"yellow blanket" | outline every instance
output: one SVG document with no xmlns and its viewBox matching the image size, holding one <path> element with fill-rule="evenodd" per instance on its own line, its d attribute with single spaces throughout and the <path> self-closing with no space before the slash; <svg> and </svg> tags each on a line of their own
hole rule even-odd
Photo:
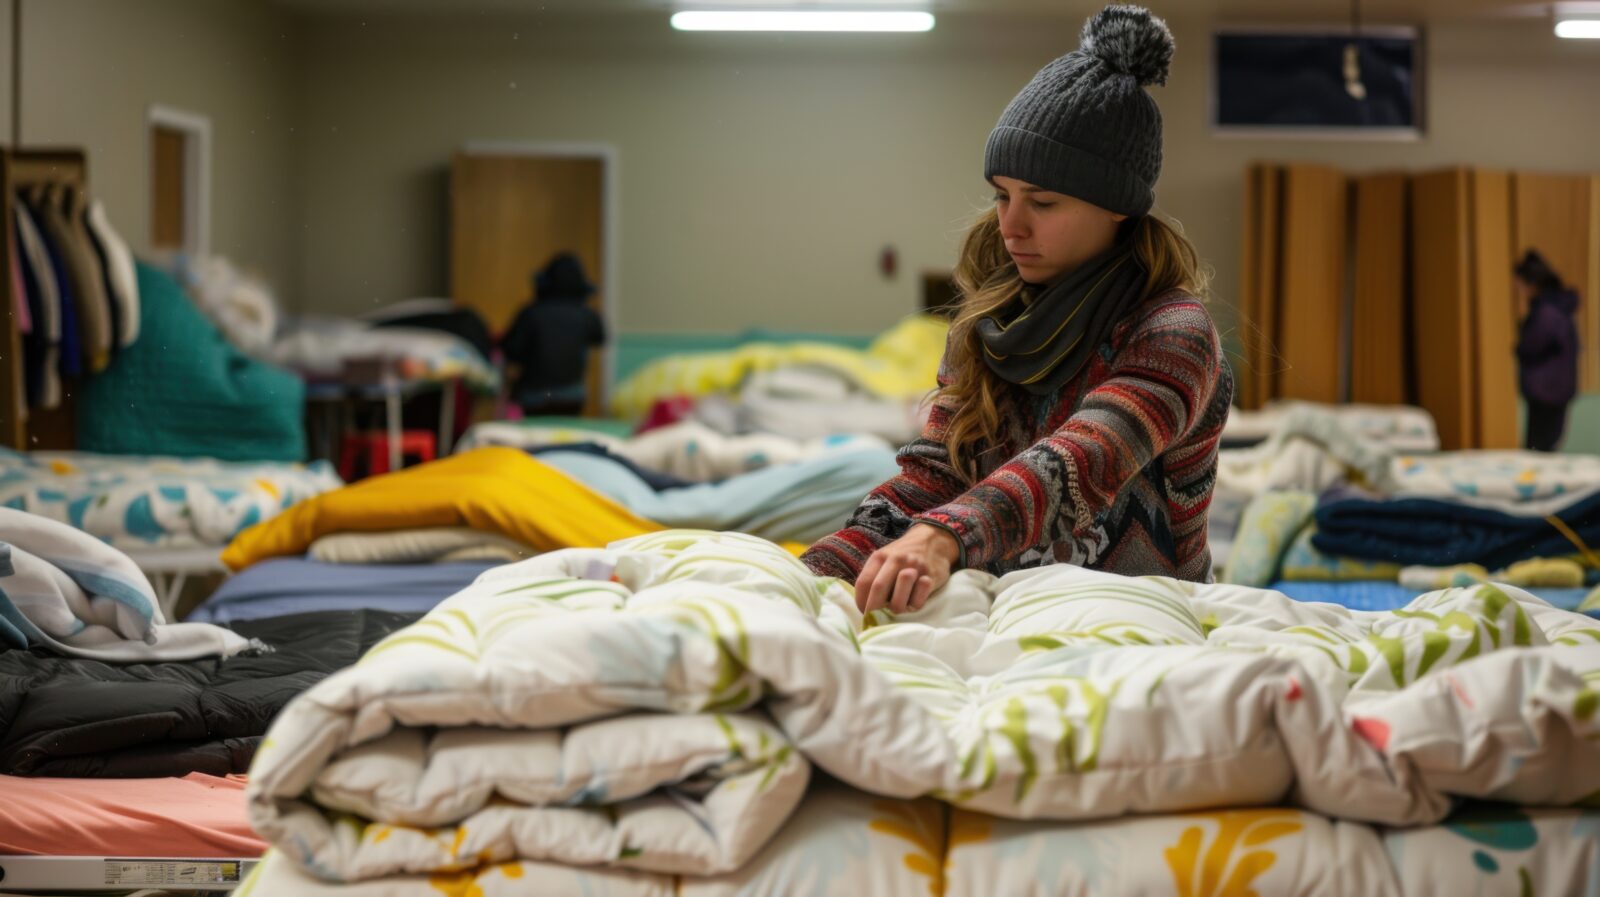
<svg viewBox="0 0 1600 897">
<path fill-rule="evenodd" d="M 913 399 L 933 388 L 948 333 L 948 322 L 928 315 L 913 315 L 884 332 L 865 351 L 819 342 L 773 343 L 749 343 L 732 350 L 667 356 L 643 367 L 617 387 L 612 399 L 612 412 L 625 419 L 640 419 L 656 400 L 676 395 L 698 396 L 733 391 L 749 374 L 795 364 L 834 370 L 870 394 L 891 399 Z"/>
<path fill-rule="evenodd" d="M 303 554 L 316 539 L 332 533 L 380 531 L 424 527 L 467 526 L 504 535 L 542 552 L 567 547 L 593 547 L 663 529 L 519 450 L 490 446 L 387 475 L 371 478 L 300 503 L 280 515 L 241 532 L 222 554 L 222 560 L 235 571 L 270 557 Z"/>
</svg>

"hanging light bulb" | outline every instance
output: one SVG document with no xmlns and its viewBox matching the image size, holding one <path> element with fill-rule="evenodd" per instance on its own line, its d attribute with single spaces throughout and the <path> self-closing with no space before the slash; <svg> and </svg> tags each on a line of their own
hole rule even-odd
<svg viewBox="0 0 1600 897">
<path fill-rule="evenodd" d="M 1352 40 L 1344 47 L 1342 73 L 1347 94 L 1357 101 L 1364 101 L 1367 94 L 1365 86 L 1361 79 L 1359 46 L 1358 46 L 1360 26 L 1359 0 L 1351 0 L 1351 10 Z"/>
<path fill-rule="evenodd" d="M 1361 101 L 1366 98 L 1366 89 L 1360 77 L 1359 54 L 1359 48 L 1355 42 L 1351 42 L 1344 48 L 1343 74 L 1346 92 L 1355 100 Z"/>
</svg>

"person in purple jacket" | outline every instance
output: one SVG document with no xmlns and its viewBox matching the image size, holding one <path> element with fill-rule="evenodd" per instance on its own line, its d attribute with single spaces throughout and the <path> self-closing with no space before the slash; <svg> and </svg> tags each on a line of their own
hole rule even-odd
<svg viewBox="0 0 1600 897">
<path fill-rule="evenodd" d="M 1522 315 L 1516 352 L 1520 370 L 1520 388 L 1527 406 L 1525 447 L 1536 451 L 1555 452 L 1564 432 L 1569 404 L 1575 398 L 1577 382 L 1578 340 L 1574 315 L 1578 305 L 1577 293 L 1566 287 L 1545 259 L 1537 251 L 1529 249 L 1514 268 L 1519 307 Z"/>
</svg>

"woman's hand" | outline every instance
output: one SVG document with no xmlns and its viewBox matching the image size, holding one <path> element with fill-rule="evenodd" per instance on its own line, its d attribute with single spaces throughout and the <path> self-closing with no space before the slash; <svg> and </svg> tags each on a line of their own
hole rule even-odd
<svg viewBox="0 0 1600 897">
<path fill-rule="evenodd" d="M 959 545 L 953 535 L 940 527 L 920 524 L 911 527 L 902 537 L 875 551 L 868 559 L 856 581 L 856 604 L 863 614 L 886 607 L 897 614 L 921 608 L 931 594 L 946 583 L 960 554 Z"/>
</svg>

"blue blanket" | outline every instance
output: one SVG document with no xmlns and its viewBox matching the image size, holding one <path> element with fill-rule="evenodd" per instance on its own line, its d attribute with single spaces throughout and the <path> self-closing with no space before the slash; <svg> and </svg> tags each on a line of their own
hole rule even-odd
<svg viewBox="0 0 1600 897">
<path fill-rule="evenodd" d="M 1298 601 L 1329 603 L 1360 611 L 1388 611 L 1402 608 L 1418 597 L 1418 590 L 1404 587 L 1395 582 L 1369 581 L 1323 582 L 1298 581 L 1281 581 L 1270 584 L 1270 588 Z M 1527 591 L 1561 609 L 1576 610 L 1588 592 L 1584 589 L 1536 589 Z"/>
<path fill-rule="evenodd" d="M 225 581 L 209 599 L 192 611 L 187 620 L 224 624 L 311 611 L 371 609 L 402 613 L 423 613 L 463 588 L 496 562 L 470 562 L 414 565 L 377 565 L 329 564 L 302 558 L 277 558 L 257 563 Z"/>
<path fill-rule="evenodd" d="M 1318 530 L 1311 543 L 1325 554 L 1416 565 L 1441 567 L 1473 562 L 1494 570 L 1531 558 L 1565 556 L 1577 553 L 1577 546 L 1547 517 L 1518 516 L 1494 509 L 1431 499 L 1382 499 L 1346 498 L 1323 502 L 1314 513 Z M 1554 515 L 1588 546 L 1600 546 L 1600 491 L 1571 503 Z"/>
<path fill-rule="evenodd" d="M 871 448 L 828 452 L 802 461 L 769 467 L 723 480 L 657 492 L 628 468 L 608 457 L 560 451 L 543 452 L 538 459 L 618 502 L 636 514 L 671 528 L 687 528 L 742 532 L 777 542 L 789 541 L 811 543 L 839 529 L 870 491 L 899 472 L 893 450 Z"/>
</svg>

